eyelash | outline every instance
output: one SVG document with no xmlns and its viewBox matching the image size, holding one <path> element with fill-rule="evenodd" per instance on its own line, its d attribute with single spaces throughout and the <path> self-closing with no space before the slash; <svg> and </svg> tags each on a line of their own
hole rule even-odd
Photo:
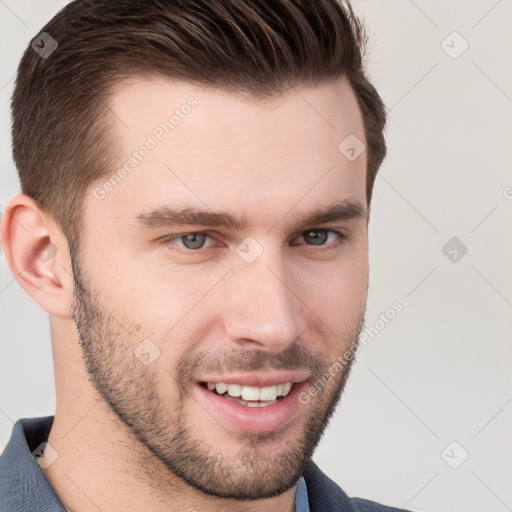
<svg viewBox="0 0 512 512">
<path fill-rule="evenodd" d="M 326 228 L 320 228 L 316 229 L 310 229 L 302 232 L 299 236 L 303 236 L 305 233 L 312 232 L 325 232 L 330 234 L 333 233 L 339 238 L 330 244 L 314 245 L 302 243 L 297 245 L 309 245 L 309 247 L 315 248 L 316 247 L 318 251 L 331 250 L 337 247 L 345 242 L 348 238 L 346 234 L 340 231 Z M 200 232 L 189 232 L 182 234 L 169 236 L 161 239 L 161 243 L 166 246 L 176 246 L 175 241 L 183 238 L 188 235 L 203 234 L 209 238 L 214 239 L 212 236 L 205 232 L 198 231 Z M 214 246 L 206 247 L 207 248 L 190 249 L 183 247 L 177 246 L 179 251 L 183 251 L 188 255 L 197 253 L 200 254 Z"/>
</svg>

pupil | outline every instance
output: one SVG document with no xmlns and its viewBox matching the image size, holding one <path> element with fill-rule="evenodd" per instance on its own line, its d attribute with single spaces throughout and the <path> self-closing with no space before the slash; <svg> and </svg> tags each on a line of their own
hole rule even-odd
<svg viewBox="0 0 512 512">
<path fill-rule="evenodd" d="M 201 248 L 204 243 L 204 235 L 199 234 L 195 233 L 197 234 L 190 234 L 185 237 L 184 242 L 188 249 L 196 249 Z M 191 246 L 188 244 L 191 243 Z M 203 237 L 203 239 L 200 238 Z"/>
<path fill-rule="evenodd" d="M 327 238 L 327 232 L 325 231 L 311 231 L 307 232 L 307 237 L 311 236 L 312 238 L 309 240 L 313 242 L 312 244 L 315 245 L 322 245 L 325 241 Z"/>
</svg>

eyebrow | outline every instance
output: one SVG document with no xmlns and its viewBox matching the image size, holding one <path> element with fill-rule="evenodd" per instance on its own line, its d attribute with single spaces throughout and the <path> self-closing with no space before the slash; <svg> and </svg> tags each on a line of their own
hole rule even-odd
<svg viewBox="0 0 512 512">
<path fill-rule="evenodd" d="M 247 230 L 252 226 L 245 215 L 237 217 L 227 212 L 221 211 L 216 212 L 189 208 L 182 208 L 178 209 L 165 206 L 150 211 L 141 213 L 136 216 L 137 226 L 153 228 L 170 227 L 184 225 L 192 225 L 212 227 L 223 227 L 230 230 L 238 231 Z M 328 206 L 307 211 L 297 215 L 294 220 L 298 226 L 303 226 L 326 223 L 336 221 L 345 221 L 355 219 L 368 219 L 368 214 L 364 207 L 357 201 L 346 200 Z"/>
</svg>

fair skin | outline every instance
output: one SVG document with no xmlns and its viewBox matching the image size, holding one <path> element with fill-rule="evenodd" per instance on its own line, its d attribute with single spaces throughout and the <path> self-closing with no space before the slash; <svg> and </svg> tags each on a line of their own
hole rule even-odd
<svg viewBox="0 0 512 512">
<path fill-rule="evenodd" d="M 366 153 L 350 162 L 337 148 L 350 133 L 365 141 L 362 117 L 354 95 L 346 81 L 294 90 L 264 102 L 244 99 L 214 88 L 204 88 L 160 78 L 135 80 L 122 84 L 112 98 L 113 122 L 120 143 L 119 167 L 153 130 L 192 95 L 199 104 L 100 200 L 91 191 L 107 180 L 92 185 L 84 200 L 85 229 L 80 244 L 80 282 L 86 290 L 73 318 L 73 270 L 66 240 L 56 223 L 26 195 L 13 197 L 2 219 L 2 242 L 7 259 L 19 283 L 50 316 L 57 399 L 55 418 L 48 441 L 59 457 L 43 472 L 68 511 L 294 511 L 296 484 L 305 450 L 312 450 L 333 404 L 339 397 L 348 366 L 306 403 L 293 394 L 316 382 L 357 337 L 364 311 L 368 280 L 366 197 Z M 249 225 L 236 228 L 198 224 L 149 226 L 137 221 L 137 216 L 163 206 L 227 212 L 237 218 L 245 217 Z M 262 408 L 236 404 L 207 390 L 207 382 L 269 387 L 278 383 L 294 382 L 290 396 Z M 361 215 L 349 214 L 325 223 L 303 224 L 297 218 L 338 203 L 358 206 Z M 159 356 L 146 366 L 133 353 L 145 339 L 151 340 L 145 351 L 159 349 Z M 252 237 L 249 253 L 263 249 L 250 264 L 236 250 L 247 237 Z M 198 233 L 199 240 L 187 242 L 184 237 L 163 243 L 164 237 Z M 89 357 L 83 356 L 76 319 Z M 331 230 L 343 232 L 347 238 L 342 240 Z"/>
</svg>

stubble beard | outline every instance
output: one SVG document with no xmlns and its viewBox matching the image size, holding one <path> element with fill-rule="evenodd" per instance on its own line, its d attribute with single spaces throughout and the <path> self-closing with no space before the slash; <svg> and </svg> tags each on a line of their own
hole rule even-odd
<svg viewBox="0 0 512 512">
<path fill-rule="evenodd" d="M 305 421 L 298 418 L 282 428 L 268 433 L 241 433 L 233 436 L 233 449 L 228 453 L 214 448 L 215 436 L 206 440 L 187 419 L 187 407 L 197 405 L 189 390 L 201 362 L 182 361 L 176 368 L 176 377 L 169 376 L 169 385 L 175 385 L 179 389 L 175 404 L 165 404 L 158 391 L 158 381 L 167 378 L 168 374 L 160 375 L 150 366 L 145 367 L 135 358 L 129 336 L 104 308 L 100 298 L 85 282 L 78 259 L 72 260 L 73 272 L 75 281 L 73 315 L 77 328 L 84 361 L 90 381 L 108 407 L 140 444 L 137 452 L 151 453 L 174 475 L 193 488 L 209 496 L 239 500 L 258 500 L 278 496 L 296 484 L 319 442 L 340 400 L 354 361 L 358 337 L 362 328 L 363 313 L 351 343 L 353 357 L 346 361 L 342 369 L 309 403 L 309 415 Z M 325 357 L 314 356 L 296 346 L 269 365 L 275 368 L 314 368 L 312 383 L 319 381 L 333 362 Z M 257 366 L 257 361 L 248 354 L 251 364 L 245 359 L 228 360 L 230 365 L 240 369 Z M 137 468 L 145 473 L 149 482 L 165 482 L 165 476 L 155 480 L 153 472 L 157 464 Z M 343 339 L 342 347 L 348 346 Z"/>
</svg>

